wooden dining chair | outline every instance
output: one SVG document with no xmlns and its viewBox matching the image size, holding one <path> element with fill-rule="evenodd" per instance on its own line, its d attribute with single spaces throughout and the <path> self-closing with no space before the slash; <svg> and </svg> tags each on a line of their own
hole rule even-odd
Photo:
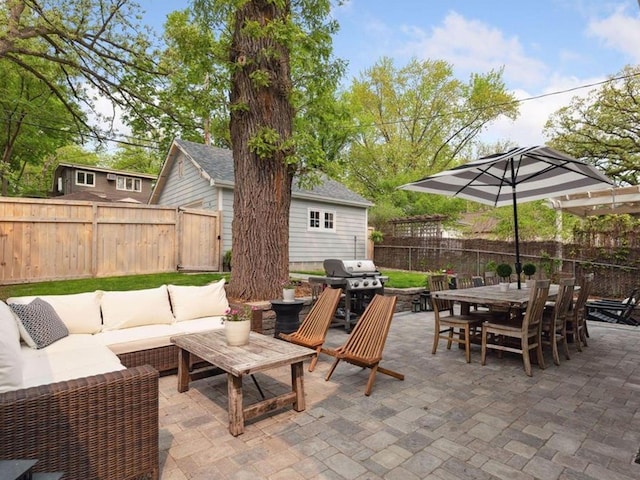
<svg viewBox="0 0 640 480">
<path fill-rule="evenodd" d="M 463 274 L 458 274 L 456 277 L 456 288 L 461 289 L 470 288 L 474 286 L 472 278 L 470 274 L 462 273 Z"/>
<path fill-rule="evenodd" d="M 558 343 L 561 342 L 563 347 L 565 358 L 570 359 L 567 337 L 567 323 L 573 299 L 575 283 L 575 278 L 564 278 L 559 280 L 559 287 L 555 302 L 553 307 L 544 310 L 542 322 L 542 344 L 551 346 L 552 350 L 552 354 L 555 365 L 560 365 L 558 349 Z"/>
<path fill-rule="evenodd" d="M 536 351 L 538 364 L 541 369 L 545 369 L 541 340 L 541 321 L 549 291 L 550 280 L 537 280 L 531 290 L 525 313 L 521 321 L 519 316 L 515 316 L 510 323 L 494 323 L 488 320 L 482 324 L 481 364 L 485 366 L 487 349 L 492 349 L 501 352 L 506 351 L 522 355 L 525 372 L 528 376 L 532 376 L 530 357 L 531 349 Z"/>
<path fill-rule="evenodd" d="M 380 366 L 384 347 L 394 313 L 397 300 L 397 296 L 387 296 L 376 294 L 363 313 L 350 334 L 345 344 L 334 350 L 326 349 L 324 352 L 335 357 L 335 361 L 324 379 L 328 381 L 332 375 L 338 363 L 342 360 L 357 366 L 371 369 L 364 395 L 370 396 L 377 372 L 391 376 L 400 380 L 404 380 L 404 375 Z"/>
<path fill-rule="evenodd" d="M 447 340 L 447 349 L 450 349 L 453 342 L 464 345 L 466 361 L 469 364 L 471 360 L 471 339 L 473 334 L 475 334 L 482 321 L 481 317 L 469 315 L 454 315 L 453 302 L 438 298 L 434 292 L 448 290 L 448 284 L 446 281 L 446 275 L 433 275 L 429 277 L 429 286 L 431 293 L 435 321 L 432 354 L 436 354 L 438 345 L 441 339 Z M 442 314 L 448 312 L 445 316 Z"/>
<path fill-rule="evenodd" d="M 496 285 L 499 283 L 499 279 L 494 271 L 487 271 L 485 272 L 484 273 L 484 284 L 487 285 Z"/>
<path fill-rule="evenodd" d="M 313 357 L 309 366 L 309 372 L 312 372 L 315 368 L 324 343 L 328 329 L 335 314 L 336 309 L 341 298 L 342 289 L 338 288 L 325 288 L 320 294 L 301 324 L 297 331 L 287 334 L 280 333 L 278 338 L 316 350 L 315 356 Z"/>
<path fill-rule="evenodd" d="M 582 345 L 587 346 L 587 339 L 585 307 L 590 294 L 594 278 L 594 273 L 584 274 L 579 284 L 579 290 L 577 298 L 569 313 L 567 320 L 567 333 L 568 337 L 572 338 L 578 351 L 582 353 Z"/>
</svg>

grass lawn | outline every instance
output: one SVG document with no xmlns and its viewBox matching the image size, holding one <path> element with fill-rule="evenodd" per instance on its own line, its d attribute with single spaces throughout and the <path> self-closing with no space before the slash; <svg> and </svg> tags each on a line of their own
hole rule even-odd
<svg viewBox="0 0 640 480">
<path fill-rule="evenodd" d="M 198 274 L 174 272 L 167 273 L 113 277 L 80 279 L 0 286 L 0 299 L 5 300 L 10 297 L 19 296 L 44 295 L 57 295 L 87 292 L 97 290 L 107 290 L 111 291 L 153 288 L 166 284 L 183 285 L 204 285 L 222 278 L 229 278 L 229 273 L 202 273 Z M 395 270 L 388 271 L 380 271 L 384 275 L 389 276 L 389 280 L 384 286 L 396 288 L 424 287 L 426 280 L 425 272 L 410 272 Z M 319 276 L 324 276 L 324 272 L 295 272 Z"/>
</svg>

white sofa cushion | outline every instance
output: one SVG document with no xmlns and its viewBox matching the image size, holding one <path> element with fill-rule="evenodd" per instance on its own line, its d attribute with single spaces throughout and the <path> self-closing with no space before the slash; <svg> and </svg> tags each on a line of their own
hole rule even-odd
<svg viewBox="0 0 640 480">
<path fill-rule="evenodd" d="M 102 322 L 100 310 L 100 297 L 102 292 L 98 291 L 84 293 L 60 295 L 54 295 L 11 297 L 6 302 L 10 304 L 28 304 L 36 298 L 40 298 L 50 304 L 68 328 L 70 334 L 95 333 L 99 332 L 102 327 Z"/>
<path fill-rule="evenodd" d="M 22 339 L 32 348 L 41 349 L 69 335 L 69 331 L 52 306 L 40 298 L 36 298 L 31 302 L 27 304 L 11 304 L 10 306 L 19 319 L 18 326 Z"/>
<path fill-rule="evenodd" d="M 170 337 L 173 336 L 188 333 L 192 333 L 223 328 L 222 316 L 215 316 L 183 321 L 168 325 L 149 325 L 117 330 L 105 331 L 95 335 L 100 342 L 110 348 L 117 355 L 149 349 L 162 347 L 171 345 Z"/>
<path fill-rule="evenodd" d="M 225 278 L 204 286 L 184 286 L 168 285 L 168 289 L 174 316 L 178 322 L 205 317 L 218 316 L 224 315 L 229 306 L 224 287 L 225 283 Z"/>
<path fill-rule="evenodd" d="M 86 334 L 74 334 L 66 337 L 52 344 L 46 348 L 37 350 L 24 346 L 20 349 L 23 360 L 23 387 L 30 387 L 86 377 L 125 369 L 115 354 L 92 335 Z"/>
<path fill-rule="evenodd" d="M 163 324 L 170 324 L 176 321 L 171 310 L 166 284 L 158 288 L 128 291 L 103 291 L 101 299 L 101 306 L 103 321 L 102 331 L 114 330 L 146 325 Z"/>
<path fill-rule="evenodd" d="M 179 322 L 171 326 L 175 332 L 174 334 L 195 333 L 203 331 L 220 329 L 224 327 L 223 316 L 216 316 L 212 317 L 207 317 Z"/>
<path fill-rule="evenodd" d="M 104 331 L 95 335 L 100 342 L 109 348 L 116 354 L 121 354 L 135 352 L 143 350 L 171 345 L 170 337 L 175 334 L 174 325 L 164 324 L 149 325 L 116 330 Z"/>
<path fill-rule="evenodd" d="M 7 391 L 14 390 L 21 387 L 23 374 L 23 364 L 20 352 L 20 334 L 18 328 L 17 320 L 12 311 L 4 302 L 0 301 L 0 393 Z"/>
</svg>

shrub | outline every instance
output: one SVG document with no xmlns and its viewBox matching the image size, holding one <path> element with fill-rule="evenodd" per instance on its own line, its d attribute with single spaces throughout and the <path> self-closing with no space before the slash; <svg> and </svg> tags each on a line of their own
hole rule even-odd
<svg viewBox="0 0 640 480">
<path fill-rule="evenodd" d="M 527 263 L 523 265 L 523 273 L 530 279 L 536 272 L 536 266 L 532 263 Z"/>
<path fill-rule="evenodd" d="M 496 266 L 496 274 L 500 277 L 504 279 L 509 279 L 509 278 L 513 271 L 511 265 L 504 263 L 502 263 Z"/>
</svg>

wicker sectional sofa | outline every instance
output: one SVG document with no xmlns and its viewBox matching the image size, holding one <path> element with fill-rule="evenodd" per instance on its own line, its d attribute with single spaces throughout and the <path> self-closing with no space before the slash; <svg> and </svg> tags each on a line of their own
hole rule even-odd
<svg viewBox="0 0 640 480">
<path fill-rule="evenodd" d="M 36 471 L 62 471 L 65 479 L 158 479 L 159 473 L 158 374 L 177 369 L 177 349 L 168 341 L 171 335 L 222 328 L 222 317 L 228 307 L 223 280 L 203 287 L 163 286 L 159 288 L 124 292 L 93 292 L 70 295 L 10 298 L 0 304 L 0 459 L 37 458 Z"/>
</svg>

